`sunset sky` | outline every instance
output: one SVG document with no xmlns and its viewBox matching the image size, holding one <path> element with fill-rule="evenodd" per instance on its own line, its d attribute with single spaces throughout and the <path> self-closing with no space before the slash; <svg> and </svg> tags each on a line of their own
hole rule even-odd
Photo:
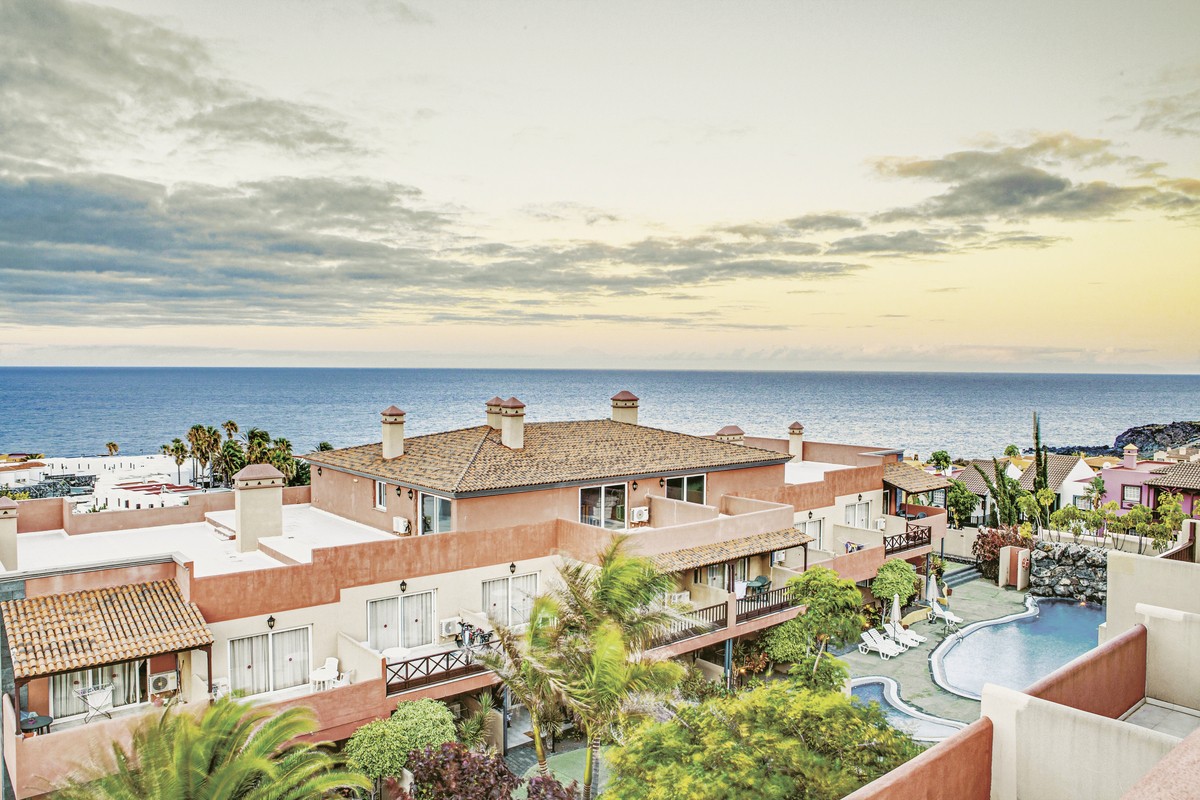
<svg viewBox="0 0 1200 800">
<path fill-rule="evenodd" d="M 244 365 L 1197 372 L 1200 362 L 1200 6 L 1197 2 L 530 2 L 351 0 L 128 0 L 91 4 L 44 0 L 0 0 L 0 365 Z"/>
</svg>

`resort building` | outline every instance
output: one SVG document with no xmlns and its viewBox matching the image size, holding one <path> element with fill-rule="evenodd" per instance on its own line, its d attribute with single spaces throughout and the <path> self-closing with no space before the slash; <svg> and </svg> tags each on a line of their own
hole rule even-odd
<svg viewBox="0 0 1200 800">
<path fill-rule="evenodd" d="M 1108 594 L 1105 620 L 1098 632 L 1099 646 L 1021 691 L 986 683 L 982 691 L 981 718 L 885 776 L 851 794 L 846 800 L 883 800 L 897 797 L 978 800 L 1170 800 L 1196 797 L 1200 758 L 1200 686 L 1192 679 L 1190 667 L 1200 656 L 1200 564 L 1195 563 L 1196 520 L 1185 523 L 1184 543 L 1159 557 L 1111 551 L 1107 555 Z"/>
<path fill-rule="evenodd" d="M 984 475 L 990 480 L 994 481 L 995 463 L 999 464 L 1005 475 L 1015 480 L 1020 480 L 1025 471 L 1017 467 L 1007 458 L 999 458 L 996 463 L 989 459 L 978 459 L 970 461 L 952 476 L 964 484 L 978 499 L 978 504 L 965 524 L 973 526 L 985 525 L 989 515 L 996 503 L 988 488 Z"/>
<path fill-rule="evenodd" d="M 1171 461 L 1139 461 L 1138 456 L 1139 452 L 1136 445 L 1128 444 L 1123 449 L 1123 458 L 1119 465 L 1101 469 L 1099 475 L 1103 479 L 1106 491 L 1102 503 L 1117 502 L 1118 514 L 1124 514 L 1131 508 L 1139 504 L 1152 507 L 1155 503 L 1153 487 L 1147 485 L 1165 470 L 1173 465 Z"/>
<path fill-rule="evenodd" d="M 253 464 L 235 475 L 233 492 L 191 494 L 186 505 L 76 514 L 64 498 L 0 503 L 0 607 L 6 636 L 0 652 L 5 797 L 32 798 L 56 789 L 107 742 L 123 743 L 154 705 L 170 702 L 201 703 L 229 691 L 277 708 L 303 704 L 316 711 L 320 739 L 340 741 L 405 700 L 432 697 L 462 708 L 496 679 L 475 660 L 471 632 L 526 623 L 533 596 L 550 588 L 564 560 L 593 561 L 616 534 L 677 579 L 677 590 L 665 599 L 693 609 L 653 650 L 659 657 L 689 656 L 710 673 L 728 672 L 733 642 L 798 614 L 784 588 L 786 580 L 818 564 L 857 582 L 869 581 L 888 557 L 920 562 L 939 548 L 946 531 L 945 509 L 911 502 L 937 490 L 891 468 L 900 451 L 805 440 L 803 425 L 794 422 L 780 438 L 752 437 L 733 424 L 710 436 L 696 436 L 639 425 L 639 398 L 625 391 L 612 397 L 605 419 L 527 422 L 527 408 L 516 398 L 488 400 L 476 425 L 422 436 L 405 436 L 406 414 L 394 405 L 381 413 L 381 442 L 308 455 L 312 486 L 288 488 L 274 467 Z M 520 707 L 509 707 L 513 723 L 500 747 L 523 742 Z"/>
<path fill-rule="evenodd" d="M 1097 472 L 1081 457 L 1077 456 L 1046 453 L 1047 488 L 1056 494 L 1056 500 L 1049 510 L 1053 511 L 1068 505 L 1074 505 L 1080 508 L 1091 508 L 1085 496 L 1088 484 L 1095 478 Z M 1030 464 L 1021 474 L 1019 481 L 1021 488 L 1027 491 L 1033 491 L 1036 478 L 1036 465 Z"/>
</svg>

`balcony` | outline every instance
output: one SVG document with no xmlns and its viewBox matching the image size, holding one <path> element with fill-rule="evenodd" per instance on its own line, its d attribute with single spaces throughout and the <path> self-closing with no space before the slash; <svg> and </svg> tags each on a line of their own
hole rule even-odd
<svg viewBox="0 0 1200 800">
<path fill-rule="evenodd" d="M 736 620 L 738 624 L 791 608 L 797 605 L 786 586 L 751 595 L 737 601 L 736 612 Z"/>
<path fill-rule="evenodd" d="M 490 642 L 486 644 L 434 653 L 386 664 L 385 677 L 388 696 L 418 688 L 446 682 L 488 671 L 487 667 L 476 659 L 477 652 L 495 650 L 498 646 L 498 642 Z"/>
<path fill-rule="evenodd" d="M 669 632 L 655 640 L 653 647 L 662 647 L 713 631 L 725 628 L 728 624 L 728 602 L 723 602 L 688 612 L 684 615 L 685 619 L 672 624 Z"/>
<path fill-rule="evenodd" d="M 932 530 L 930 525 L 912 522 L 908 522 L 904 532 L 892 535 L 888 535 L 883 538 L 883 545 L 885 554 L 890 555 L 922 547 L 932 545 Z"/>
</svg>

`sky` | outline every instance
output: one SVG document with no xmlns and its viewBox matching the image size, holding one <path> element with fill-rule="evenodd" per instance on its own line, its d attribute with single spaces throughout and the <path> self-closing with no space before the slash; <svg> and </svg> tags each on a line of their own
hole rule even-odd
<svg viewBox="0 0 1200 800">
<path fill-rule="evenodd" d="M 1195 373 L 1200 364 L 1200 61 L 1200 2 L 1052 2 L 526 2 L 355 0 L 119 0 L 92 4 L 50 0 L 0 0 L 0 365 L 114 365 L 926 370 Z"/>
</svg>

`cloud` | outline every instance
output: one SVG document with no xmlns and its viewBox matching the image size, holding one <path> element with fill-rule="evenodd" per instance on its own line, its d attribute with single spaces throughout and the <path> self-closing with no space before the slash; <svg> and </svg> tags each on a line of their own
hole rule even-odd
<svg viewBox="0 0 1200 800">
<path fill-rule="evenodd" d="M 144 148 L 147 140 L 159 135 L 170 141 L 209 148 L 251 144 L 309 154 L 358 150 L 342 121 L 323 109 L 267 96 L 228 78 L 216 68 L 204 43 L 141 17 L 112 9 L 57 0 L 8 0 L 0 5 L 0 141 L 0 151 L 23 159 L 72 166 L 88 163 L 90 155 L 106 147 L 129 145 Z"/>
<path fill-rule="evenodd" d="M 595 225 L 599 223 L 611 223 L 621 221 L 621 217 L 614 213 L 598 208 L 574 202 L 562 201 L 562 202 L 527 205 L 520 210 L 529 217 L 548 222 L 580 221 L 589 226 Z"/>
<path fill-rule="evenodd" d="M 831 231 L 864 228 L 863 222 L 855 217 L 837 214 L 808 214 L 802 216 L 784 220 L 784 225 L 796 231 Z"/>
</svg>

